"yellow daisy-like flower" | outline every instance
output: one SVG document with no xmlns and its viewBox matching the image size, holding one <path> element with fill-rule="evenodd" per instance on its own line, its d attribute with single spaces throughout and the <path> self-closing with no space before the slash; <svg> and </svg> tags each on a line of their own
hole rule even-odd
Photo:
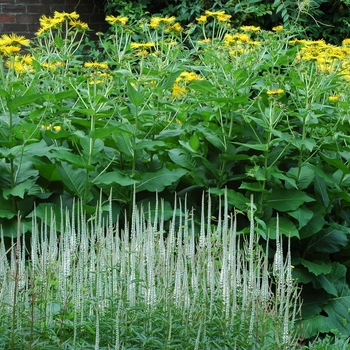
<svg viewBox="0 0 350 350">
<path fill-rule="evenodd" d="M 238 42 L 242 42 L 245 43 L 249 41 L 249 37 L 247 33 L 246 35 L 245 33 L 243 34 L 225 34 L 224 40 L 224 44 L 226 45 L 235 44 Z"/>
<path fill-rule="evenodd" d="M 272 28 L 272 32 L 273 31 L 277 32 L 283 30 L 284 29 L 283 25 L 278 25 L 280 26 L 276 26 Z"/>
<path fill-rule="evenodd" d="M 186 94 L 187 91 L 185 87 L 183 86 L 178 85 L 180 84 L 175 83 L 172 89 L 172 96 L 175 98 L 181 97 L 185 94 Z"/>
<path fill-rule="evenodd" d="M 169 26 L 174 22 L 176 21 L 176 17 L 172 16 L 173 17 L 163 17 L 165 18 L 157 17 L 152 17 L 150 22 L 148 26 L 152 28 L 157 28 L 162 24 L 168 25 Z"/>
<path fill-rule="evenodd" d="M 30 44 L 30 40 L 26 38 L 23 36 L 19 36 L 13 33 L 11 34 L 3 34 L 0 38 L 0 46 L 18 46 L 22 45 L 27 46 Z"/>
<path fill-rule="evenodd" d="M 252 32 L 256 31 L 260 31 L 260 27 L 250 26 L 241 26 L 240 29 L 244 31 L 252 31 Z"/>
<path fill-rule="evenodd" d="M 116 16 L 109 15 L 108 17 L 107 15 L 105 19 L 109 24 L 113 25 L 114 24 L 119 24 L 124 25 L 128 22 L 129 18 L 124 16 L 125 17 L 121 16 L 114 17 Z"/>
<path fill-rule="evenodd" d="M 131 43 L 130 46 L 132 49 L 143 49 L 153 47 L 155 46 L 154 42 L 148 42 L 146 43 Z"/>
<path fill-rule="evenodd" d="M 166 32 L 171 32 L 171 31 L 175 32 L 180 33 L 183 29 L 179 23 L 176 23 L 170 26 L 166 29 Z"/>
<path fill-rule="evenodd" d="M 342 96 L 342 94 L 336 94 L 338 95 L 329 96 L 328 99 L 330 102 L 334 102 L 339 100 Z"/>
<path fill-rule="evenodd" d="M 54 14 L 54 19 L 60 22 L 64 22 L 66 20 L 78 20 L 80 16 L 80 15 L 75 12 L 75 11 L 71 13 L 63 12 L 65 11 L 61 12 L 55 11 Z"/>
<path fill-rule="evenodd" d="M 226 14 L 219 14 L 221 15 L 217 15 L 216 17 L 219 22 L 226 22 L 233 16 Z"/>
<path fill-rule="evenodd" d="M 285 92 L 284 91 L 283 89 L 277 89 L 275 90 L 267 90 L 267 94 L 270 95 L 279 95 Z"/>
<path fill-rule="evenodd" d="M 348 39 L 344 39 L 342 42 L 342 45 L 345 46 L 349 46 L 350 44 L 350 38 L 346 38 Z"/>
<path fill-rule="evenodd" d="M 71 26 L 79 30 L 84 31 L 85 31 L 89 30 L 89 28 L 88 24 L 79 20 L 71 20 L 69 23 Z"/>
<path fill-rule="evenodd" d="M 12 54 L 17 53 L 21 50 L 21 48 L 17 46 L 0 46 L 0 54 L 5 55 L 5 56 L 8 55 Z"/>
<path fill-rule="evenodd" d="M 207 16 L 203 15 L 202 15 L 199 17 L 195 19 L 200 23 L 206 23 L 207 21 Z"/>
<path fill-rule="evenodd" d="M 86 68 L 108 69 L 109 67 L 108 68 L 108 63 L 104 62 L 85 62 L 84 65 L 85 69 Z"/>
</svg>

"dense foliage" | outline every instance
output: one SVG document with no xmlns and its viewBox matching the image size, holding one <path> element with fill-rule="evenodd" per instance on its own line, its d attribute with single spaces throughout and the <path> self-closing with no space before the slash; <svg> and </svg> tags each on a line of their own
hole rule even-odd
<svg viewBox="0 0 350 350">
<path fill-rule="evenodd" d="M 203 0 L 185 1 L 181 0 L 167 1 L 166 0 L 154 2 L 147 0 L 136 0 L 132 1 L 128 0 L 121 1 L 117 0 L 107 0 L 105 4 L 105 10 L 107 14 L 117 14 L 121 13 L 138 18 L 152 14 L 175 16 L 184 25 L 194 21 L 200 14 L 206 10 L 218 11 L 223 9 L 232 16 L 231 22 L 233 26 L 238 27 L 247 24 L 252 24 L 268 30 L 277 25 L 282 25 L 286 28 L 293 28 L 298 30 L 299 34 L 312 39 L 324 39 L 333 44 L 340 44 L 342 39 L 350 36 L 350 25 L 349 21 L 350 9 L 350 4 L 349 0 L 338 1 L 318 0 L 304 0 L 300 1 L 286 0 L 277 0 L 273 1 L 265 0 L 250 0 L 246 1 L 234 0 Z"/>
<path fill-rule="evenodd" d="M 207 11 L 196 18 L 196 23 L 185 29 L 172 17 L 155 17 L 131 21 L 127 16 L 106 16 L 114 35 L 100 36 L 99 45 L 83 41 L 89 25 L 80 21 L 77 14 L 57 13 L 52 17 L 43 16 L 36 40 L 32 42 L 16 35 L 3 35 L 0 39 L 1 66 L 0 167 L 0 217 L 5 236 L 12 237 L 17 233 L 17 213 L 22 216 L 21 231 L 31 230 L 31 217 L 45 218 L 48 209 L 60 214 L 60 206 L 73 208 L 73 197 L 81 198 L 86 213 L 94 213 L 98 199 L 105 201 L 112 195 L 114 216 L 131 213 L 134 190 L 138 201 L 149 200 L 151 192 L 159 192 L 165 200 L 165 219 L 171 218 L 173 192 L 186 199 L 196 214 L 201 212 L 200 198 L 203 191 L 212 194 L 214 224 L 221 205 L 219 199 L 226 187 L 230 210 L 236 209 L 240 215 L 240 232 L 248 232 L 247 208 L 253 194 L 258 224 L 256 228 L 262 244 L 270 237 L 271 248 L 275 246 L 276 212 L 280 212 L 280 230 L 286 236 L 292 237 L 294 276 L 303 286 L 303 321 L 307 337 L 337 329 L 346 335 L 350 330 L 350 289 L 348 285 L 350 204 L 349 187 L 349 106 L 348 97 L 350 57 L 349 40 L 344 40 L 341 46 L 330 45 L 323 41 L 299 40 L 296 33 L 278 26 L 267 32 L 255 26 L 243 26 L 238 29 L 230 25 L 231 16 L 223 11 Z M 20 54 L 21 45 L 26 45 L 27 53 Z"/>
</svg>

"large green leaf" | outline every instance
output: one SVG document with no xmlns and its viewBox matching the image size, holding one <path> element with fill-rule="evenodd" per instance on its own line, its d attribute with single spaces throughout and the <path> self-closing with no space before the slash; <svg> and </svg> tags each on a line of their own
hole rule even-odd
<svg viewBox="0 0 350 350">
<path fill-rule="evenodd" d="M 289 211 L 294 211 L 298 209 L 301 205 L 305 203 L 314 201 L 315 200 L 304 192 L 292 189 L 274 189 L 271 194 L 266 195 L 266 199 L 265 204 L 270 207 L 278 211 L 282 212 Z"/>
<path fill-rule="evenodd" d="M 141 106 L 143 104 L 144 100 L 144 99 L 141 93 L 136 90 L 128 81 L 127 84 L 127 93 L 131 103 L 137 107 Z"/>
<path fill-rule="evenodd" d="M 98 177 L 92 181 L 94 184 L 101 185 L 110 185 L 115 183 L 120 185 L 123 186 L 129 186 L 134 185 L 137 181 L 118 171 L 115 171 L 111 172 L 105 173 Z"/>
<path fill-rule="evenodd" d="M 300 168 L 298 167 L 291 168 L 287 173 L 288 176 L 295 179 L 298 187 L 298 189 L 302 190 L 307 188 L 312 182 L 314 180 L 315 174 L 314 168 L 311 164 L 306 164 Z"/>
<path fill-rule="evenodd" d="M 185 149 L 178 148 L 174 148 L 170 150 L 169 150 L 168 154 L 170 159 L 176 164 L 177 164 L 184 168 L 191 169 L 191 170 L 195 168 L 196 164 L 196 162 L 189 152 Z"/>
<path fill-rule="evenodd" d="M 32 187 L 35 182 L 35 180 L 28 180 L 21 183 L 10 189 L 3 189 L 3 195 L 4 199 L 8 199 L 10 195 L 12 196 L 19 197 L 23 199 L 26 192 Z"/>
<path fill-rule="evenodd" d="M 165 187 L 169 186 L 178 180 L 188 172 L 185 169 L 179 168 L 171 171 L 166 168 L 163 168 L 155 172 L 147 173 L 142 173 L 140 182 L 136 186 L 136 191 L 139 192 L 145 190 L 152 192 L 159 192 L 163 191 Z"/>
<path fill-rule="evenodd" d="M 72 165 L 63 161 L 61 164 L 57 163 L 56 167 L 61 179 L 64 184 L 72 193 L 82 199 L 86 186 L 86 173 L 87 173 L 86 169 L 77 169 Z"/>
<path fill-rule="evenodd" d="M 334 253 L 339 251 L 348 244 L 349 229 L 345 228 L 340 225 L 332 224 L 331 226 L 321 231 L 314 236 L 312 242 L 309 246 L 309 252 L 312 253 L 316 252 L 327 253 Z"/>
<path fill-rule="evenodd" d="M 320 332 L 326 333 L 335 329 L 345 335 L 350 335 L 350 290 L 346 280 L 346 267 L 338 262 L 331 263 L 332 270 L 330 274 L 317 276 L 314 282 L 316 288 L 323 288 L 334 297 L 325 300 L 323 308 L 324 312 L 327 316 L 320 315 L 302 321 L 308 336 L 313 336 Z"/>
<path fill-rule="evenodd" d="M 330 264 L 326 264 L 325 262 L 319 260 L 311 261 L 313 262 L 304 259 L 300 259 L 300 262 L 303 266 L 307 268 L 309 272 L 315 274 L 313 275 L 318 276 L 322 274 L 326 274 L 330 273 L 332 268 Z"/>
<path fill-rule="evenodd" d="M 299 224 L 298 230 L 299 228 L 299 230 L 303 227 L 307 225 L 314 215 L 314 212 L 311 210 L 305 207 L 301 206 L 294 211 L 288 212 L 289 215 L 298 220 Z"/>
<path fill-rule="evenodd" d="M 267 221 L 266 226 L 267 224 L 267 229 L 268 237 L 273 238 L 271 239 L 276 239 L 276 234 L 277 228 L 280 233 L 288 237 L 298 237 L 299 239 L 299 232 L 293 222 L 286 218 L 280 216 L 279 221 L 278 228 L 277 227 L 277 223 L 276 218 L 271 218 Z"/>
</svg>

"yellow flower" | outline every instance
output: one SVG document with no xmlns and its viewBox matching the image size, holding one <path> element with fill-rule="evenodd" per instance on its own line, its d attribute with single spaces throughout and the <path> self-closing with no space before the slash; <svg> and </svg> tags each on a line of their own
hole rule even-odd
<svg viewBox="0 0 350 350">
<path fill-rule="evenodd" d="M 284 29 L 283 25 L 278 25 L 280 26 L 276 26 L 272 28 L 272 31 L 277 31 L 275 32 L 280 31 Z"/>
<path fill-rule="evenodd" d="M 250 26 L 241 26 L 240 29 L 244 31 L 259 31 L 260 29 L 260 27 Z"/>
<path fill-rule="evenodd" d="M 183 29 L 179 23 L 176 23 L 170 26 L 166 29 L 166 32 L 175 31 L 175 32 L 180 33 Z"/>
<path fill-rule="evenodd" d="M 173 17 L 163 17 L 165 18 L 157 17 L 152 17 L 150 22 L 148 26 L 152 28 L 157 28 L 162 24 L 168 25 L 169 26 L 174 22 L 176 21 L 176 17 L 172 16 Z"/>
<path fill-rule="evenodd" d="M 249 41 L 249 37 L 248 34 L 226 34 L 224 38 L 224 44 L 226 45 L 235 44 L 238 42 L 247 42 Z"/>
<path fill-rule="evenodd" d="M 141 43 L 137 43 L 133 42 L 135 43 L 131 43 L 130 46 L 133 49 L 143 49 L 153 47 L 155 46 L 154 42 Z"/>
<path fill-rule="evenodd" d="M 219 14 L 221 15 L 217 15 L 217 17 L 216 17 L 219 22 L 226 22 L 233 16 L 226 14 Z"/>
<path fill-rule="evenodd" d="M 3 34 L 0 38 L 0 46 L 19 46 L 21 45 L 28 46 L 30 42 L 31 41 L 23 36 L 19 36 L 13 33 L 11 34 Z"/>
<path fill-rule="evenodd" d="M 348 37 L 346 40 L 345 38 L 342 42 L 342 45 L 345 46 L 349 46 L 350 44 L 350 40 Z"/>
<path fill-rule="evenodd" d="M 80 16 L 75 11 L 71 13 L 63 12 L 65 11 L 61 12 L 56 11 L 54 12 L 54 16 L 53 18 L 58 21 L 62 23 L 63 22 L 66 20 L 75 20 L 79 19 Z"/>
<path fill-rule="evenodd" d="M 172 96 L 175 98 L 177 98 L 182 96 L 187 93 L 185 92 L 187 91 L 185 87 L 183 86 L 181 86 L 176 83 L 175 83 L 172 89 Z"/>
<path fill-rule="evenodd" d="M 52 124 L 50 124 L 47 126 L 43 124 L 42 126 L 41 124 L 41 129 L 46 130 L 51 130 L 53 129 L 58 132 L 59 131 L 61 130 L 61 126 L 56 125 L 52 126 Z"/>
<path fill-rule="evenodd" d="M 211 42 L 211 39 L 209 38 L 205 39 L 203 39 L 198 41 L 198 43 L 200 43 L 207 44 Z"/>
<path fill-rule="evenodd" d="M 282 89 L 278 89 L 274 90 L 268 90 L 267 93 L 269 95 L 278 95 L 284 93 L 284 90 Z"/>
<path fill-rule="evenodd" d="M 21 48 L 17 46 L 0 46 L 0 53 L 3 55 L 9 55 L 14 53 L 18 53 L 19 52 Z"/>
<path fill-rule="evenodd" d="M 128 19 L 128 17 L 118 16 L 117 17 L 110 15 L 111 16 L 106 16 L 105 20 L 110 24 L 115 24 L 120 23 L 121 25 L 125 25 L 127 23 Z"/>
<path fill-rule="evenodd" d="M 90 30 L 89 29 L 89 28 L 88 24 L 79 20 L 72 20 L 68 23 L 73 27 L 74 27 L 79 30 L 84 31 Z"/>
<path fill-rule="evenodd" d="M 342 94 L 336 94 L 338 95 L 329 96 L 328 99 L 330 102 L 334 102 L 339 100 L 342 96 Z"/>
<path fill-rule="evenodd" d="M 108 69 L 108 63 L 104 62 L 100 63 L 101 62 L 85 62 L 84 65 L 85 68 L 93 68 L 104 69 Z"/>
<path fill-rule="evenodd" d="M 199 17 L 195 19 L 200 23 L 206 23 L 207 21 L 207 16 L 203 15 L 202 15 Z"/>
<path fill-rule="evenodd" d="M 197 80 L 204 80 L 204 78 L 200 76 L 193 72 L 189 72 L 185 71 L 183 72 L 182 72 L 178 78 L 176 78 L 175 82 L 177 83 L 181 81 L 188 82 L 194 81 Z"/>
</svg>

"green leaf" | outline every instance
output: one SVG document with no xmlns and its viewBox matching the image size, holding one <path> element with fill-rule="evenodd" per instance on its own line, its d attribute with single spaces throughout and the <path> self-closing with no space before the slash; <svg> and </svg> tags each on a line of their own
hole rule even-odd
<svg viewBox="0 0 350 350">
<path fill-rule="evenodd" d="M 61 180 L 64 184 L 72 193 L 80 198 L 83 197 L 86 186 L 86 176 L 87 172 L 86 169 L 78 169 L 74 167 L 70 164 L 65 162 L 60 163 L 62 164 L 57 163 L 56 166 L 58 173 L 60 176 Z"/>
<path fill-rule="evenodd" d="M 310 164 L 306 164 L 299 169 L 299 167 L 295 167 L 290 169 L 287 173 L 288 176 L 295 179 L 298 189 L 302 190 L 305 189 L 313 182 L 315 175 L 314 167 Z"/>
<path fill-rule="evenodd" d="M 12 196 L 19 197 L 23 199 L 26 192 L 32 187 L 35 182 L 35 180 L 28 180 L 26 181 L 21 183 L 15 186 L 14 188 L 10 189 L 3 189 L 3 195 L 4 199 L 8 200 L 10 195 Z"/>
<path fill-rule="evenodd" d="M 239 188 L 240 189 L 245 189 L 250 191 L 257 192 L 269 193 L 269 191 L 264 188 L 261 184 L 257 182 L 251 183 L 246 182 L 242 182 L 242 183 Z"/>
<path fill-rule="evenodd" d="M 298 209 L 303 203 L 314 201 L 314 199 L 305 193 L 301 191 L 290 189 L 276 189 L 272 191 L 272 193 L 267 195 L 266 198 L 265 204 L 270 207 L 276 210 L 281 212 L 290 211 L 294 211 Z"/>
<path fill-rule="evenodd" d="M 176 164 L 180 165 L 183 169 L 184 168 L 192 170 L 194 169 L 196 165 L 196 161 L 192 158 L 191 154 L 187 150 L 179 148 L 174 148 L 170 150 L 169 150 L 168 154 L 170 159 Z"/>
<path fill-rule="evenodd" d="M 51 158 L 56 158 L 60 160 L 64 161 L 79 167 L 87 167 L 87 163 L 86 162 L 82 157 L 75 154 L 71 153 L 71 151 L 62 149 L 55 149 L 51 151 L 51 156 L 47 155 Z"/>
<path fill-rule="evenodd" d="M 193 80 L 189 86 L 193 90 L 207 94 L 212 94 L 216 92 L 216 88 L 210 81 L 206 80 L 195 80 L 194 82 Z"/>
<path fill-rule="evenodd" d="M 10 100 L 9 100 L 7 104 L 9 109 L 13 111 L 16 108 L 25 105 L 31 104 L 35 102 L 41 97 L 40 94 L 34 94 L 32 95 L 26 95 L 19 97 L 14 98 Z"/>
<path fill-rule="evenodd" d="M 127 82 L 127 93 L 131 103 L 137 107 L 141 106 L 144 103 L 144 99 L 141 93 L 136 90 L 130 83 L 131 82 Z"/>
<path fill-rule="evenodd" d="M 226 189 L 227 193 L 227 200 L 229 204 L 236 208 L 240 210 L 246 210 L 247 208 L 247 203 L 249 203 L 249 199 L 248 199 L 242 194 L 231 189 Z M 218 196 L 224 197 L 225 189 L 210 188 L 210 194 L 214 194 Z"/>
<path fill-rule="evenodd" d="M 293 222 L 288 219 L 284 217 L 279 217 L 279 222 L 278 229 L 280 233 L 288 237 L 295 237 L 299 238 L 299 232 Z M 266 222 L 268 236 L 272 239 L 276 239 L 277 223 L 276 218 L 271 218 Z"/>
<path fill-rule="evenodd" d="M 146 190 L 152 192 L 159 192 L 163 191 L 165 187 L 169 186 L 178 180 L 188 172 L 184 169 L 179 168 L 171 171 L 166 168 L 163 168 L 155 172 L 149 173 L 142 173 L 140 183 L 136 185 L 136 192 L 138 192 Z"/>
<path fill-rule="evenodd" d="M 300 259 L 300 263 L 305 267 L 309 270 L 308 271 L 316 276 L 318 276 L 322 274 L 328 274 L 331 272 L 332 268 L 330 264 L 326 264 L 324 261 L 316 260 L 312 262 L 304 259 Z"/>
<path fill-rule="evenodd" d="M 129 186 L 133 185 L 137 182 L 126 175 L 118 171 L 115 171 L 111 172 L 105 173 L 95 178 L 95 179 L 91 182 L 98 185 L 110 185 L 115 183 L 120 185 L 123 186 Z"/>
<path fill-rule="evenodd" d="M 325 207 L 328 207 L 330 200 L 327 190 L 327 185 L 325 179 L 320 176 L 316 173 L 315 177 L 314 182 L 315 193 L 319 195 L 319 196 L 322 200 L 322 204 L 323 203 Z"/>
<path fill-rule="evenodd" d="M 350 171 L 348 167 L 339 159 L 335 158 L 331 158 L 322 153 L 320 154 L 323 159 L 324 160 L 329 164 L 336 168 L 336 169 L 340 169 L 344 174 L 350 174 Z"/>
<path fill-rule="evenodd" d="M 298 189 L 297 185 L 296 184 L 295 179 L 288 176 L 278 171 L 275 168 L 271 167 L 273 168 L 268 168 L 268 172 L 271 176 L 276 178 L 280 180 L 284 180 L 286 182 L 285 186 L 287 187 L 285 188 L 293 188 Z"/>
<path fill-rule="evenodd" d="M 332 224 L 331 226 L 321 231 L 314 236 L 312 242 L 309 247 L 309 250 L 312 254 L 313 252 L 330 253 L 334 253 L 339 251 L 348 244 L 349 229 L 345 228 L 340 225 Z"/>
<path fill-rule="evenodd" d="M 191 137 L 189 141 L 189 144 L 192 149 L 196 151 L 198 151 L 199 147 L 200 147 L 200 143 L 199 138 L 197 133 L 194 133 Z"/>
<path fill-rule="evenodd" d="M 314 215 L 313 211 L 308 209 L 305 207 L 300 207 L 296 209 L 298 210 L 288 212 L 289 215 L 298 220 L 299 224 L 298 230 L 299 228 L 299 230 L 303 227 L 307 225 L 307 224 L 311 219 Z"/>
</svg>

